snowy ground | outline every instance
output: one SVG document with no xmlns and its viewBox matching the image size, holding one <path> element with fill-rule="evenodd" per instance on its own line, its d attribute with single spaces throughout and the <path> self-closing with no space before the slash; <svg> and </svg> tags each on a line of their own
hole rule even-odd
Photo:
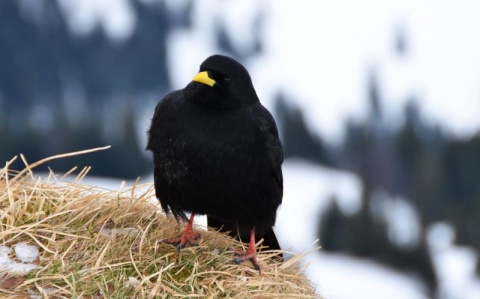
<svg viewBox="0 0 480 299">
<path fill-rule="evenodd" d="M 299 253 L 307 251 L 320 244 L 311 245 L 317 237 L 318 216 L 334 194 L 344 212 L 351 213 L 358 209 L 361 190 L 361 184 L 357 177 L 349 173 L 312 165 L 300 160 L 288 160 L 284 163 L 285 193 L 283 203 L 278 213 L 277 224 L 275 228 L 283 248 Z M 321 251 L 308 256 L 304 262 L 311 264 L 305 273 L 318 286 L 318 292 L 327 298 L 345 299 L 364 298 L 374 299 L 395 298 L 404 299 L 427 298 L 425 286 L 416 278 L 370 261 L 339 254 L 326 253 Z M 477 254 L 470 248 L 453 245 L 454 233 L 449 225 L 441 223 L 432 226 L 428 231 L 428 242 L 433 258 L 436 273 L 440 284 L 438 298 L 445 299 L 459 298 L 468 299 L 480 299 L 480 279 L 475 273 Z M 401 246 L 415 241 L 418 234 L 417 216 L 402 199 L 383 196 L 383 204 L 378 205 L 382 213 L 388 217 L 389 221 L 387 225 L 392 232 L 392 240 Z"/>
<path fill-rule="evenodd" d="M 333 196 L 337 199 L 343 212 L 352 213 L 358 209 L 360 201 L 361 189 L 361 183 L 357 177 L 346 172 L 331 170 L 323 167 L 315 166 L 300 160 L 287 160 L 284 165 L 285 196 L 278 214 L 277 223 L 275 228 L 283 248 L 299 253 L 308 251 L 312 248 L 321 244 L 311 244 L 318 238 L 317 233 L 319 214 L 326 206 Z M 390 298 L 395 299 L 422 299 L 427 298 L 422 284 L 407 275 L 396 272 L 377 263 L 338 254 L 325 253 L 320 251 L 307 256 L 305 260 L 309 265 L 306 274 L 316 285 L 318 293 L 326 298 L 347 299 L 361 298 L 378 299 Z"/>
<path fill-rule="evenodd" d="M 405 274 L 399 273 L 381 265 L 364 259 L 359 259 L 343 255 L 327 253 L 319 253 L 307 258 L 306 262 L 311 263 L 306 273 L 317 285 L 317 292 L 326 299 L 408 299 L 427 299 L 428 297 L 422 284 Z"/>
<path fill-rule="evenodd" d="M 455 233 L 450 225 L 443 223 L 438 223 L 429 228 L 427 240 L 432 254 L 436 272 L 440 285 L 439 298 L 446 299 L 452 298 L 475 299 L 480 298 L 480 279 L 475 272 L 475 267 L 477 262 L 478 256 L 472 248 L 461 246 L 457 246 L 453 244 Z"/>
<path fill-rule="evenodd" d="M 15 274 L 25 274 L 34 269 L 40 268 L 38 265 L 40 257 L 39 254 L 39 250 L 37 246 L 31 245 L 24 242 L 14 244 L 12 247 L 8 246 L 0 245 L 0 273 L 8 272 Z"/>
</svg>

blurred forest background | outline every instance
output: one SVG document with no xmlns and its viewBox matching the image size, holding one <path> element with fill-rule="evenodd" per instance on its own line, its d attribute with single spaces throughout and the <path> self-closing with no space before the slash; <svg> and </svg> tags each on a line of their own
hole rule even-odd
<svg viewBox="0 0 480 299">
<path fill-rule="evenodd" d="M 5 161 L 22 152 L 31 162 L 51 155 L 112 144 L 112 150 L 92 154 L 87 158 L 93 175 L 131 179 L 151 173 L 151 162 L 144 143 L 145 129 L 142 111 L 143 107 L 152 107 L 171 88 L 167 59 L 167 36 L 170 30 L 191 27 L 191 6 L 187 6 L 181 11 L 171 12 L 160 2 L 145 3 L 131 1 L 137 23 L 132 34 L 125 40 L 111 39 L 100 26 L 84 36 L 68 31 L 67 20 L 55 0 L 32 10 L 22 9 L 19 1 L 0 1 L 0 158 Z M 286 157 L 300 157 L 328 167 L 350 171 L 358 175 L 364 182 L 361 209 L 356 213 L 345 216 L 333 200 L 327 212 L 319 217 L 319 238 L 324 250 L 338 251 L 375 259 L 401 269 L 418 273 L 433 291 L 436 286 L 436 279 L 424 236 L 426 228 L 433 223 L 446 220 L 456 231 L 456 243 L 480 249 L 480 139 L 478 135 L 460 139 L 444 133 L 439 125 L 422 121 L 422 112 L 416 104 L 419 99 L 412 96 L 403 110 L 405 121 L 401 127 L 391 128 L 384 116 L 382 105 L 385 101 L 374 69 L 367 74 L 369 81 L 364 90 L 369 108 L 369 116 L 365 121 L 350 120 L 345 124 L 346 134 L 342 144 L 331 144 L 308 126 L 300 109 L 287 103 L 285 94 L 278 93 L 274 114 L 281 130 Z M 420 237 L 417 242 L 398 245 L 393 241 L 384 222 L 372 212 L 372 203 L 379 188 L 389 194 L 406 198 L 415 208 L 421 220 Z M 216 41 L 223 52 L 240 60 L 263 50 L 262 40 L 249 52 L 237 50 L 222 25 L 218 24 Z M 52 162 L 48 165 L 59 172 L 68 170 L 74 165 L 84 166 L 85 156 Z M 408 39 L 393 32 L 393 51 L 400 56 L 408 52 Z"/>
</svg>

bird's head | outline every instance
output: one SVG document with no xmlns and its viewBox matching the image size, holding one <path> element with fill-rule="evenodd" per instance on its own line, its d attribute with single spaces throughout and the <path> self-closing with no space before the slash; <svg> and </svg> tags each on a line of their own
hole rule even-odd
<svg viewBox="0 0 480 299">
<path fill-rule="evenodd" d="M 208 106 L 220 109 L 232 109 L 244 107 L 254 103 L 259 102 L 249 74 L 243 65 L 231 58 L 220 55 L 214 55 L 207 58 L 200 66 L 200 70 L 194 77 L 191 83 L 186 87 L 194 90 L 191 94 L 193 100 Z"/>
</svg>

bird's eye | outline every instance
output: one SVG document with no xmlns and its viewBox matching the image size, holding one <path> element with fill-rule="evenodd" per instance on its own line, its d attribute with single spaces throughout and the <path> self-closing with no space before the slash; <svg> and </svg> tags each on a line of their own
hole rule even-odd
<svg viewBox="0 0 480 299">
<path fill-rule="evenodd" d="M 211 79 L 212 78 L 217 83 L 221 85 L 229 84 L 231 80 L 232 79 L 228 76 L 220 72 L 213 70 L 208 70 L 208 73 Z"/>
<path fill-rule="evenodd" d="M 228 83 L 230 81 L 230 77 L 227 76 L 222 74 L 216 74 L 215 79 L 219 82 L 223 82 Z"/>
</svg>

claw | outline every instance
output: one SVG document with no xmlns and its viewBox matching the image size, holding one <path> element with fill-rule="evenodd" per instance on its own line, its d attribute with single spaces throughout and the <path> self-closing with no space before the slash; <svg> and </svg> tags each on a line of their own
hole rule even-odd
<svg viewBox="0 0 480 299">
<path fill-rule="evenodd" d="M 181 249 L 185 248 L 186 245 L 189 244 L 192 246 L 198 246 L 198 242 L 195 240 L 197 240 L 202 236 L 198 233 L 194 233 L 192 227 L 193 219 L 195 214 L 191 214 L 190 218 L 184 231 L 180 238 L 167 239 L 163 240 L 162 241 L 162 242 L 167 244 L 174 245 L 177 247 L 177 252 L 180 253 Z"/>
<path fill-rule="evenodd" d="M 260 272 L 260 276 L 261 274 L 261 270 L 257 260 L 255 242 L 255 232 L 254 227 L 251 231 L 250 238 L 250 242 L 247 251 L 240 251 L 238 250 L 234 251 L 234 255 L 237 256 L 233 259 L 233 263 L 238 264 L 239 264 L 245 261 L 250 260 L 253 264 L 256 270 Z"/>
</svg>

